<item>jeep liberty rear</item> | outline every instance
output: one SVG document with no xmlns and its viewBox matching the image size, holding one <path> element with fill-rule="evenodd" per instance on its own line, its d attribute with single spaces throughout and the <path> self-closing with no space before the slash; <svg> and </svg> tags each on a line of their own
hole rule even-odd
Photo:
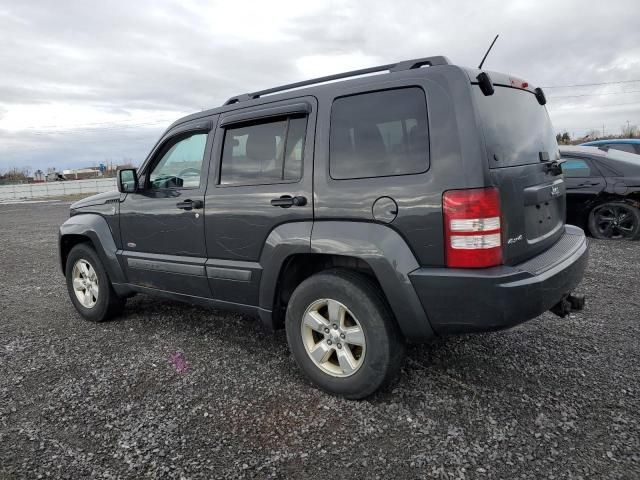
<svg viewBox="0 0 640 480">
<path fill-rule="evenodd" d="M 582 308 L 582 299 L 571 294 L 582 278 L 587 261 L 587 243 L 582 230 L 565 224 L 565 185 L 557 163 L 559 154 L 542 91 L 508 75 L 456 67 L 445 57 L 429 57 L 340 74 L 233 97 L 222 106 L 180 119 L 167 129 L 140 168 L 119 171 L 118 192 L 97 195 L 72 204 L 71 217 L 60 228 L 59 251 L 71 301 L 84 318 L 99 322 L 120 314 L 129 295 L 142 293 L 254 315 L 271 328 L 285 328 L 290 349 L 301 370 L 321 389 L 350 398 L 363 398 L 392 381 L 400 369 L 406 341 L 423 342 L 440 335 L 506 328 L 531 319 L 550 309 L 560 315 Z"/>
<path fill-rule="evenodd" d="M 488 74 L 475 70 L 467 70 L 470 80 L 473 105 L 483 145 L 483 163 L 487 188 L 475 190 L 460 190 L 444 193 L 443 211 L 445 216 L 449 267 L 485 269 L 458 271 L 449 269 L 436 272 L 430 269 L 413 272 L 411 277 L 428 311 L 431 324 L 438 333 L 458 333 L 506 328 L 534 317 L 549 309 L 564 317 L 572 308 L 582 309 L 584 299 L 568 295 L 579 283 L 586 265 L 587 241 L 581 229 L 565 224 L 566 197 L 564 180 L 557 165 L 560 155 L 554 132 L 545 107 L 546 99 L 540 90 L 534 90 L 526 81 L 494 72 Z M 462 221 L 448 216 L 447 198 L 454 193 L 451 202 L 453 211 L 467 200 L 466 208 L 473 213 L 464 212 Z M 482 81 L 488 80 L 492 88 L 486 91 Z M 461 289 L 466 301 L 460 302 Z M 463 260 L 452 262 L 451 257 Z"/>
<path fill-rule="evenodd" d="M 497 81 L 508 81 L 502 75 L 492 74 L 494 81 L 494 94 L 489 96 L 484 95 L 480 88 L 472 88 L 473 95 L 485 141 L 486 160 L 489 167 L 490 181 L 500 190 L 502 214 L 504 221 L 503 263 L 511 265 L 519 263 L 547 249 L 562 236 L 565 220 L 565 186 L 561 176 L 551 176 L 542 162 L 551 162 L 560 158 L 554 131 L 544 106 L 539 103 L 533 91 L 520 87 L 527 83 L 517 80 L 511 80 L 511 85 L 501 84 Z"/>
</svg>

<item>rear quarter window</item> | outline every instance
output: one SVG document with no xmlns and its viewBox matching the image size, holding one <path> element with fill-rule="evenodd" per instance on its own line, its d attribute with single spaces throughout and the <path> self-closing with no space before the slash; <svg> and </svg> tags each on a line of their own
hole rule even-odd
<svg viewBox="0 0 640 480">
<path fill-rule="evenodd" d="M 429 155 L 429 147 L 426 100 L 423 90 L 416 87 L 370 92 L 339 98 L 333 102 L 331 113 L 330 152 L 330 176 L 335 179 L 349 179 L 379 177 L 422 173 L 428 169 Z"/>
</svg>

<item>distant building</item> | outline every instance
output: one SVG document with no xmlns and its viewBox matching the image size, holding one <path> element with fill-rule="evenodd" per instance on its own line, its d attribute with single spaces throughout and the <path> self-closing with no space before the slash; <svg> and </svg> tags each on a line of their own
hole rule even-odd
<svg viewBox="0 0 640 480">
<path fill-rule="evenodd" d="M 63 170 L 64 175 L 68 180 L 81 179 L 87 179 L 94 178 L 102 176 L 102 171 L 97 167 L 85 167 L 87 168 L 69 169 Z"/>
<path fill-rule="evenodd" d="M 65 176 L 61 173 L 59 172 L 48 172 L 46 176 L 46 180 L 47 182 L 60 181 L 66 180 Z"/>
<path fill-rule="evenodd" d="M 47 169 L 47 173 L 44 179 L 48 182 L 57 181 L 61 181 L 66 180 L 66 179 L 63 174 L 64 173 L 59 172 L 54 168 L 49 168 Z"/>
</svg>

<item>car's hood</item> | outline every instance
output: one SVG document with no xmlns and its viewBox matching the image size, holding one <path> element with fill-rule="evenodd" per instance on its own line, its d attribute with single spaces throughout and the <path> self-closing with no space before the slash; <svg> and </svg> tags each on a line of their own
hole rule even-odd
<svg viewBox="0 0 640 480">
<path fill-rule="evenodd" d="M 100 193 L 80 200 L 76 202 L 71 205 L 71 209 L 74 210 L 85 207 L 89 206 L 100 205 L 104 204 L 110 200 L 116 200 L 120 198 L 120 192 L 116 191 L 112 191 L 108 192 Z"/>
</svg>

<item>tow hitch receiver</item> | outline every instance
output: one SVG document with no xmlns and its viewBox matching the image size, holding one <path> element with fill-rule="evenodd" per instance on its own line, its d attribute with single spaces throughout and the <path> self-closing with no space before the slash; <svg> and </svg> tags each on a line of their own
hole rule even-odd
<svg viewBox="0 0 640 480">
<path fill-rule="evenodd" d="M 559 302 L 550 309 L 551 312 L 560 317 L 563 318 L 572 312 L 577 311 L 583 310 L 585 303 L 585 299 L 584 295 L 578 295 L 568 294 L 562 298 Z"/>
</svg>

